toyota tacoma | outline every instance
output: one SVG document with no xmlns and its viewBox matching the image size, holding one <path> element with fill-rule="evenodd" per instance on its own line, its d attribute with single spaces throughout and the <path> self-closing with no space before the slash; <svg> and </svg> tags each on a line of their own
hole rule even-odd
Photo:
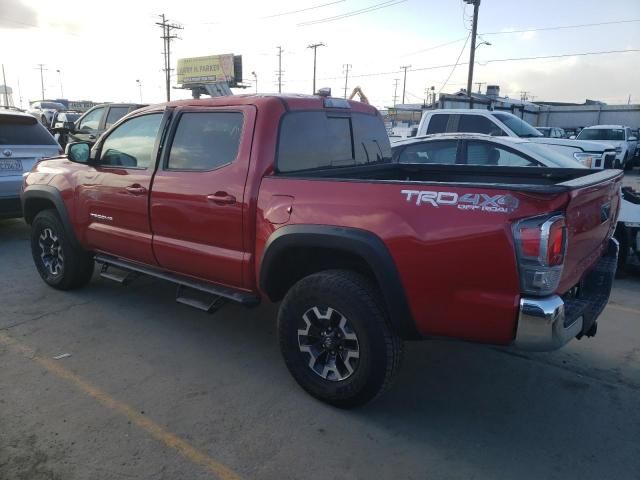
<svg viewBox="0 0 640 480">
<path fill-rule="evenodd" d="M 177 301 L 212 312 L 229 300 L 252 307 L 262 301 L 279 302 L 278 337 L 284 362 L 297 382 L 312 395 L 338 407 L 354 407 L 373 399 L 389 385 L 400 364 L 404 340 L 440 337 L 540 351 L 557 349 L 572 339 L 595 335 L 598 317 L 608 301 L 617 260 L 618 244 L 612 237 L 620 204 L 621 171 L 610 170 L 457 165 L 410 165 L 393 162 L 384 123 L 376 109 L 363 103 L 324 96 L 249 95 L 172 102 L 133 111 L 105 132 L 96 143 L 69 143 L 66 156 L 39 162 L 25 178 L 22 195 L 24 218 L 31 226 L 31 247 L 36 269 L 47 284 L 61 290 L 83 287 L 90 281 L 96 262 L 103 276 L 126 284 L 143 274 L 175 283 Z"/>
</svg>

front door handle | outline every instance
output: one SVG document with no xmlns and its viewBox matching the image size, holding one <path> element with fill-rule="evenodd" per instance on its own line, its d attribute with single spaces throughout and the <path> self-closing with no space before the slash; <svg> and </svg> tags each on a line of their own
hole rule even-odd
<svg viewBox="0 0 640 480">
<path fill-rule="evenodd" d="M 232 195 L 231 195 L 223 191 L 219 191 L 214 194 L 207 195 L 207 199 L 213 202 L 218 205 L 228 205 L 236 203 L 236 198 Z"/>
<path fill-rule="evenodd" d="M 128 186 L 124 189 L 130 194 L 135 195 L 142 195 L 146 194 L 147 190 L 146 188 L 138 184 L 134 184 L 134 185 Z"/>
</svg>

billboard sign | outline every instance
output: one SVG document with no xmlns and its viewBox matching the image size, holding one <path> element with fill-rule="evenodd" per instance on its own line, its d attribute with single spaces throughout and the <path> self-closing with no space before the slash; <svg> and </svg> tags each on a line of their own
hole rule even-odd
<svg viewBox="0 0 640 480">
<path fill-rule="evenodd" d="M 178 59 L 177 64 L 177 84 L 185 86 L 199 84 L 208 84 L 226 82 L 234 84 L 236 81 L 236 69 L 233 54 L 224 54 L 222 55 L 216 55 Z"/>
</svg>

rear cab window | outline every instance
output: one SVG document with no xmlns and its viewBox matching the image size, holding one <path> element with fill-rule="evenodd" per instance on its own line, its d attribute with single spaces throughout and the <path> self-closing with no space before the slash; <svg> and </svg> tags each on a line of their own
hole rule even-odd
<svg viewBox="0 0 640 480">
<path fill-rule="evenodd" d="M 53 137 L 34 117 L 30 117 L 13 115 L 6 115 L 0 114 L 0 145 L 58 145 Z"/>
<path fill-rule="evenodd" d="M 278 172 L 285 173 L 335 167 L 344 167 L 391 162 L 391 148 L 384 124 L 379 116 L 355 112 L 348 112 L 306 111 L 287 113 L 281 122 L 276 165 Z"/>
</svg>

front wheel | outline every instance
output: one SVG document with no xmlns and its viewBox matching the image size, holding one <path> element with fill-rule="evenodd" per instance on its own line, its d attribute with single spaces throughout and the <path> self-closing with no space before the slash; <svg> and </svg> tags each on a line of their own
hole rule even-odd
<svg viewBox="0 0 640 480">
<path fill-rule="evenodd" d="M 91 255 L 79 247 L 73 245 L 68 237 L 61 221 L 55 210 L 50 209 L 39 212 L 33 220 L 31 232 L 31 247 L 33 259 L 41 278 L 51 287 L 62 290 L 68 290 L 82 287 L 90 281 L 94 267 L 94 262 Z"/>
<path fill-rule="evenodd" d="M 329 270 L 307 276 L 299 281 L 290 289 L 282 303 L 278 317 L 279 345 L 287 367 L 300 386 L 313 396 L 336 407 L 351 408 L 364 404 L 383 392 L 390 384 L 400 365 L 403 348 L 402 342 L 390 327 L 388 316 L 379 298 L 379 294 L 366 278 L 353 272 L 342 270 Z"/>
</svg>

